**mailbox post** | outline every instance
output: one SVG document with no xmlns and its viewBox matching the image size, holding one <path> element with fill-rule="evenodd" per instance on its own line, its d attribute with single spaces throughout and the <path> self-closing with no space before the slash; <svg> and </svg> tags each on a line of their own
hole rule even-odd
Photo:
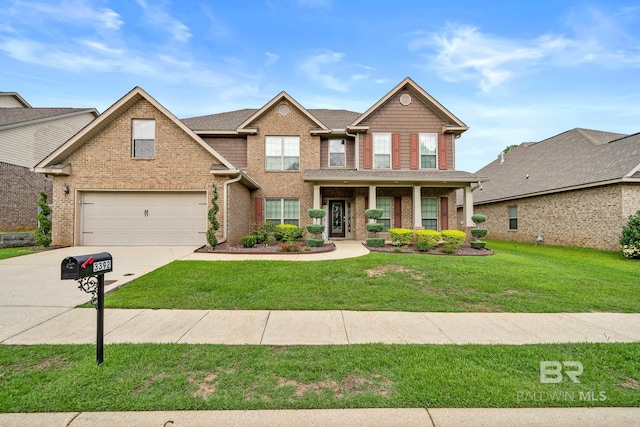
<svg viewBox="0 0 640 427">
<path fill-rule="evenodd" d="M 97 312 L 97 329 L 96 352 L 96 360 L 98 365 L 103 364 L 104 310 L 104 274 L 112 271 L 112 256 L 106 252 L 65 258 L 62 262 L 61 267 L 61 280 L 76 280 L 79 285 L 79 289 L 92 294 L 92 298 L 91 303 L 95 305 Z"/>
</svg>

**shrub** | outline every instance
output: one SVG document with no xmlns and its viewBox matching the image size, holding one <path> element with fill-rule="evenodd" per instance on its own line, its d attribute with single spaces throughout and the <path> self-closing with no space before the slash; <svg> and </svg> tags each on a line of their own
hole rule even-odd
<svg viewBox="0 0 640 427">
<path fill-rule="evenodd" d="M 214 247 L 219 243 L 215 233 L 220 227 L 219 223 L 217 219 L 217 215 L 219 208 L 217 203 L 218 195 L 217 191 L 213 191 L 213 196 L 211 202 L 212 206 L 208 212 L 208 219 L 210 223 L 210 226 L 206 233 L 206 238 L 211 247 Z"/>
<path fill-rule="evenodd" d="M 485 248 L 486 244 L 486 242 L 480 241 L 473 241 L 469 243 L 473 249 L 481 249 Z"/>
<path fill-rule="evenodd" d="M 280 224 L 275 226 L 274 235 L 277 241 L 301 241 L 304 236 L 304 229 L 292 224 Z"/>
<path fill-rule="evenodd" d="M 257 241 L 256 236 L 252 234 L 253 235 L 247 235 L 242 237 L 241 239 L 241 243 L 244 248 L 250 248 L 254 247 Z"/>
<path fill-rule="evenodd" d="M 34 232 L 34 237 L 36 244 L 46 247 L 50 246 L 52 240 L 50 235 L 52 224 L 50 217 L 51 213 L 51 209 L 47 203 L 48 195 L 44 192 L 40 192 L 40 197 L 37 203 L 39 208 L 39 213 L 37 214 L 38 224 L 38 229 Z"/>
<path fill-rule="evenodd" d="M 456 251 L 464 243 L 466 239 L 466 235 L 463 231 L 457 230 L 443 230 L 441 233 L 442 239 L 444 242 L 442 249 L 443 252 L 448 253 L 452 253 Z"/>
<path fill-rule="evenodd" d="M 629 216 L 628 222 L 623 228 L 621 237 L 619 242 L 622 254 L 627 258 L 636 259 L 640 258 L 640 210 L 634 215 Z"/>
<path fill-rule="evenodd" d="M 382 209 L 367 209 L 365 212 L 365 216 L 369 219 L 373 219 L 377 220 L 381 218 L 384 212 Z"/>
<path fill-rule="evenodd" d="M 391 241 L 392 246 L 407 246 L 411 243 L 414 234 L 413 230 L 401 228 L 391 228 L 389 230 Z"/>
<path fill-rule="evenodd" d="M 320 238 L 308 238 L 306 242 L 308 247 L 322 247 L 324 244 L 324 239 Z"/>
<path fill-rule="evenodd" d="M 385 242 L 385 239 L 383 238 L 366 238 L 366 245 L 372 247 L 383 247 Z"/>
<path fill-rule="evenodd" d="M 278 246 L 282 252 L 299 252 L 302 246 L 302 242 L 298 241 L 285 241 L 278 243 Z"/>
<path fill-rule="evenodd" d="M 308 212 L 309 217 L 315 219 L 320 219 L 325 217 L 326 215 L 326 210 L 322 209 L 309 209 Z"/>
<path fill-rule="evenodd" d="M 474 223 L 479 224 L 480 224 L 486 221 L 487 217 L 485 215 L 479 214 L 473 214 L 471 218 Z"/>
<path fill-rule="evenodd" d="M 437 246 L 441 239 L 441 234 L 434 230 L 419 230 L 415 232 L 416 238 L 416 249 L 420 251 L 427 251 Z"/>
<path fill-rule="evenodd" d="M 483 228 L 472 228 L 471 230 L 471 234 L 476 240 L 477 241 L 481 238 L 487 235 L 488 230 Z"/>
<path fill-rule="evenodd" d="M 307 224 L 306 227 L 307 231 L 312 234 L 317 235 L 322 234 L 325 228 L 325 226 L 321 224 Z"/>
<path fill-rule="evenodd" d="M 377 232 L 381 232 L 384 228 L 384 224 L 378 223 L 367 223 L 365 226 L 367 231 L 377 233 Z"/>
</svg>

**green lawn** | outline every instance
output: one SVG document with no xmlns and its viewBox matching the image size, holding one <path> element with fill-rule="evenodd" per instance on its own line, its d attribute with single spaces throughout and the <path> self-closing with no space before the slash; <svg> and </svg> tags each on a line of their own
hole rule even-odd
<svg viewBox="0 0 640 427">
<path fill-rule="evenodd" d="M 67 346 L 0 347 L 0 412 L 142 411 L 157 410 L 391 407 L 473 407 L 640 406 L 640 343 L 627 344 L 575 344 L 520 346 L 476 346 L 374 345 L 274 347 L 268 346 L 160 345 L 109 345 L 105 347 L 105 363 L 97 367 L 93 345 Z M 578 385 L 566 377 L 560 384 L 540 384 L 540 361 L 578 361 L 585 367 Z"/>
<path fill-rule="evenodd" d="M 490 241 L 489 245 L 497 254 L 486 257 L 466 257 L 385 253 L 374 252 L 363 257 L 332 261 L 303 262 L 275 261 L 177 261 L 133 281 L 107 296 L 105 306 L 114 308 L 237 309 L 311 310 L 343 309 L 348 310 L 511 312 L 640 312 L 640 262 L 626 259 L 618 253 L 571 247 L 541 246 L 519 243 Z"/>
<path fill-rule="evenodd" d="M 19 247 L 15 248 L 4 248 L 0 249 L 0 260 L 19 256 L 26 255 L 32 253 L 32 247 Z"/>
</svg>

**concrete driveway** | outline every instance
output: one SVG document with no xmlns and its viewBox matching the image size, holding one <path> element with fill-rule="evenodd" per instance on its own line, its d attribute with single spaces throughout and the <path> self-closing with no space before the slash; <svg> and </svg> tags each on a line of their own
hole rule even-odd
<svg viewBox="0 0 640 427">
<path fill-rule="evenodd" d="M 95 247 L 83 246 L 51 250 L 8 259 L 0 261 L 0 341 L 37 325 L 61 314 L 80 304 L 90 301 L 91 295 L 80 290 L 75 280 L 60 280 L 61 262 L 67 256 L 81 255 L 108 251 L 113 257 L 113 272 L 105 274 L 105 291 L 111 290 L 171 262 L 192 254 L 196 247 Z"/>
</svg>

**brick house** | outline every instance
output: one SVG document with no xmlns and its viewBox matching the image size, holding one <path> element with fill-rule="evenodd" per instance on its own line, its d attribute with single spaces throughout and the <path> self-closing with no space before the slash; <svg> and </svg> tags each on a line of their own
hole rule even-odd
<svg viewBox="0 0 640 427">
<path fill-rule="evenodd" d="M 306 109 L 284 91 L 259 109 L 246 109 L 180 120 L 143 90 L 136 87 L 108 109 L 90 125 L 41 162 L 35 170 L 54 175 L 53 239 L 55 244 L 76 245 L 116 244 L 121 245 L 203 245 L 207 226 L 207 213 L 214 188 L 219 194 L 219 241 L 234 244 L 264 221 L 304 225 L 311 222 L 306 213 L 308 209 L 324 207 L 329 211 L 327 233 L 330 239 L 364 239 L 367 235 L 365 209 L 376 207 L 384 210 L 383 221 L 387 227 L 450 229 L 457 227 L 455 212 L 455 191 L 460 188 L 466 195 L 464 226 L 471 225 L 472 205 L 471 188 L 482 180 L 473 174 L 455 170 L 455 141 L 468 127 L 408 77 L 362 114 L 344 110 Z"/>
<path fill-rule="evenodd" d="M 41 190 L 51 196 L 53 182 L 44 175 L 33 173 L 31 168 L 99 115 L 95 109 L 68 108 L 34 108 L 16 92 L 0 92 L 0 183 L 0 231 L 13 231 L 34 230 L 37 226 L 37 203 Z"/>
<path fill-rule="evenodd" d="M 629 217 L 640 209 L 640 134 L 628 135 L 577 128 L 536 143 L 524 143 L 510 150 L 476 173 L 489 178 L 474 193 L 475 212 L 486 215 L 488 219 L 482 226 L 489 229 L 489 238 L 533 243 L 540 234 L 544 243 L 588 247 L 609 250 L 618 250 L 621 232 Z M 461 222 L 462 213 L 460 209 L 458 218 Z"/>
</svg>

